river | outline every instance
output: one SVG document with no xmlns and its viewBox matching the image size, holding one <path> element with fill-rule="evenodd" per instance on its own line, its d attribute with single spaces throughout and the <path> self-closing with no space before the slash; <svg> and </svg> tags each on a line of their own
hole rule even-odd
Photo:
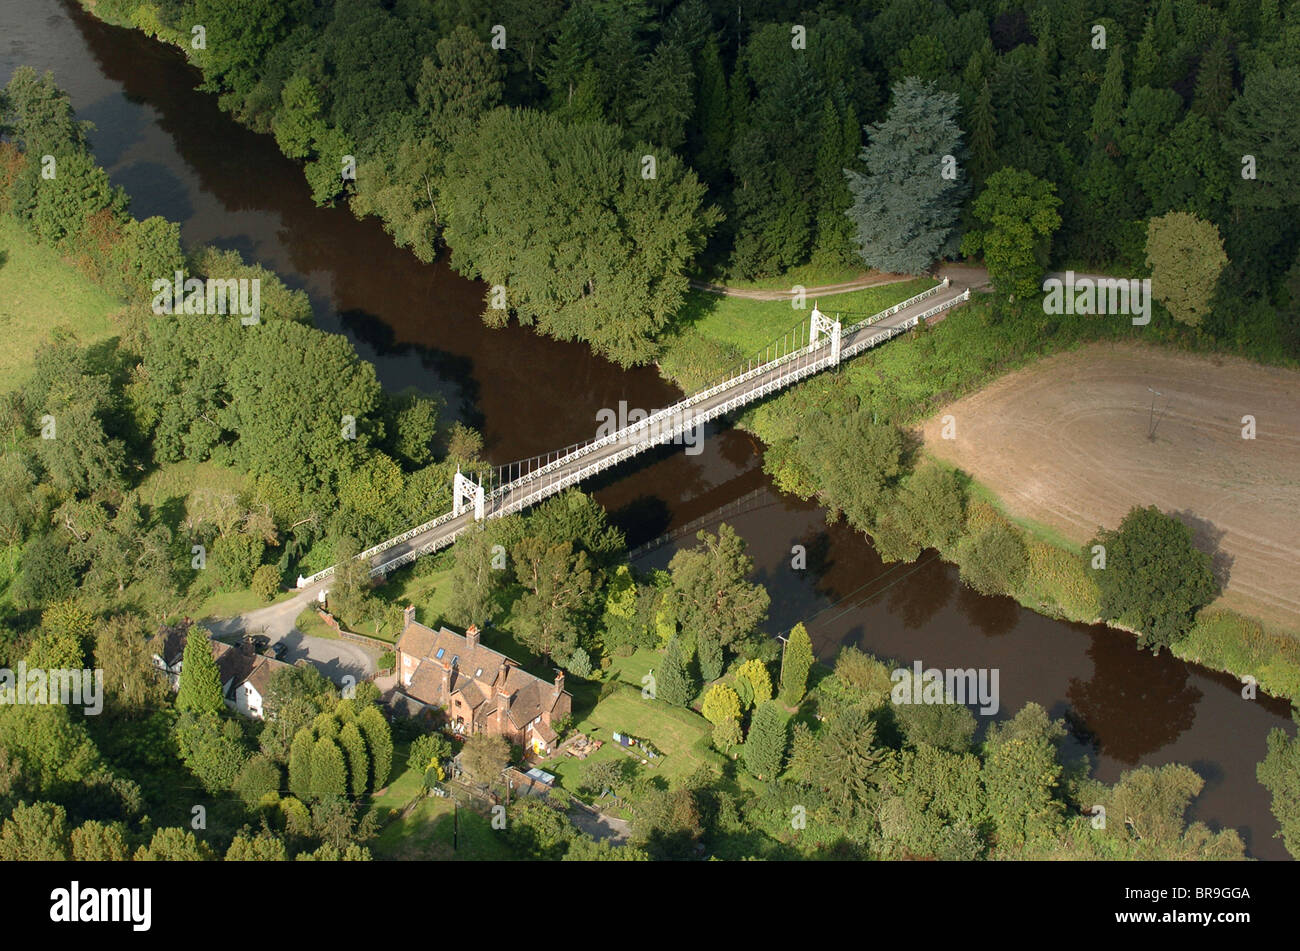
<svg viewBox="0 0 1300 951">
<path fill-rule="evenodd" d="M 0 82 L 21 64 L 52 71 L 82 117 L 95 123 L 91 144 L 114 182 L 128 190 L 137 217 L 159 214 L 182 223 L 184 240 L 237 249 L 309 293 L 319 327 L 346 334 L 390 391 L 412 386 L 444 397 L 452 411 L 483 432 L 487 457 L 499 464 L 555 449 L 594 436 L 597 410 L 620 405 L 652 409 L 669 405 L 680 393 L 648 368 L 626 371 L 590 353 L 584 345 L 555 342 L 517 326 L 491 331 L 480 322 L 483 288 L 454 274 L 444 259 L 429 266 L 394 247 L 376 220 L 357 221 L 346 208 L 315 208 L 298 165 L 281 156 L 272 138 L 245 130 L 217 108 L 215 97 L 195 90 L 199 77 L 178 52 L 130 31 L 110 27 L 60 0 L 11 0 L 0 6 Z M 847 643 L 910 666 L 999 668 L 1002 718 L 1032 700 L 1071 723 L 1070 752 L 1087 754 L 1098 777 L 1110 783 L 1135 765 L 1185 762 L 1206 780 L 1190 814 L 1214 827 L 1236 826 L 1254 858 L 1285 859 L 1266 791 L 1254 778 L 1270 727 L 1291 725 L 1287 702 L 1242 699 L 1235 679 L 1137 650 L 1131 636 L 1102 627 L 1060 622 L 1023 609 L 1010 599 L 983 597 L 959 584 L 956 569 L 927 552 L 916 565 L 883 565 L 866 539 L 843 526 L 828 526 L 819 507 L 778 494 L 761 470 L 761 443 L 743 432 L 714 425 L 696 457 L 668 447 L 628 463 L 587 486 L 637 546 L 666 532 L 681 536 L 639 558 L 641 565 L 664 566 L 678 546 L 693 543 L 693 529 L 726 520 L 747 540 L 759 580 L 772 594 L 770 629 L 776 633 L 804 619 L 823 659 Z M 807 568 L 793 567 L 794 545 L 807 548 Z"/>
</svg>

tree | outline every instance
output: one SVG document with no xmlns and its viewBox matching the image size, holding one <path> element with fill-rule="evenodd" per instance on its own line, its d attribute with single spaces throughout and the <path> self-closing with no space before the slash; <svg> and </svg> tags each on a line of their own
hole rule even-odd
<svg viewBox="0 0 1300 951">
<path fill-rule="evenodd" d="M 182 666 L 176 698 L 176 709 L 197 714 L 220 713 L 225 707 L 220 676 L 206 628 L 194 624 L 189 630 L 182 658 Z"/>
<path fill-rule="evenodd" d="M 311 756 L 311 776 L 310 787 L 311 797 L 315 799 L 340 799 L 348 796 L 348 776 L 343 752 L 335 740 L 326 736 L 315 741 Z"/>
<path fill-rule="evenodd" d="M 1233 168 L 1241 170 L 1244 156 L 1250 155 L 1255 157 L 1256 177 L 1250 180 L 1234 174 L 1231 200 L 1244 211 L 1294 209 L 1300 202 L 1295 183 L 1300 177 L 1300 128 L 1289 120 L 1291 104 L 1300 99 L 1300 68 L 1290 66 L 1283 68 L 1258 68 L 1246 74 L 1242 90 L 1227 111 L 1224 149 Z"/>
<path fill-rule="evenodd" d="M 772 698 L 773 694 L 772 681 L 766 665 L 760 659 L 754 658 L 744 662 L 737 670 L 735 676 L 738 686 L 742 680 L 747 684 L 749 701 L 745 706 L 758 705 L 764 703 Z"/>
<path fill-rule="evenodd" d="M 1218 596 L 1218 586 L 1213 575 L 1210 556 L 1196 548 L 1191 530 L 1178 520 L 1152 506 L 1131 508 L 1116 530 L 1100 532 L 1089 546 L 1104 545 L 1106 566 L 1096 571 L 1103 619 L 1118 620 L 1138 630 L 1138 645 L 1151 648 L 1156 652 L 1175 643 L 1190 627 L 1198 610 Z"/>
<path fill-rule="evenodd" d="M 706 693 L 701 708 L 701 712 L 704 717 L 716 726 L 726 721 L 734 721 L 739 719 L 741 712 L 739 699 L 735 691 L 729 686 L 723 683 L 714 683 Z"/>
<path fill-rule="evenodd" d="M 216 857 L 209 846 L 197 838 L 194 833 L 186 829 L 170 827 L 156 830 L 147 846 L 140 846 L 134 856 L 134 861 L 212 861 Z"/>
<path fill-rule="evenodd" d="M 967 174 L 957 168 L 965 153 L 957 123 L 958 96 L 940 90 L 933 84 L 910 76 L 893 87 L 893 103 L 885 119 L 869 128 L 869 141 L 860 155 L 867 174 L 846 171 L 854 203 L 848 214 L 854 226 L 863 261 L 869 267 L 890 272 L 921 274 L 939 257 L 950 255 L 957 250 L 956 231 L 961 203 L 969 187 Z M 944 163 L 953 162 L 951 175 Z"/>
<path fill-rule="evenodd" d="M 250 586 L 254 594 L 263 601 L 271 602 L 280 591 L 281 579 L 279 570 L 275 565 L 265 564 L 257 567 L 252 574 Z"/>
<path fill-rule="evenodd" d="M 1146 248 L 1146 260 L 1152 271 L 1152 295 L 1166 306 L 1175 319 L 1193 326 L 1199 326 L 1209 311 L 1216 283 L 1227 261 L 1217 227 L 1188 213 L 1175 211 L 1149 221 Z"/>
<path fill-rule="evenodd" d="M 298 727 L 305 725 L 325 706 L 332 705 L 335 699 L 335 688 L 313 665 L 295 665 L 275 670 L 268 680 L 263 706 L 268 727 L 274 724 L 279 730 L 283 726 L 296 724 L 286 743 L 291 740 Z"/>
<path fill-rule="evenodd" d="M 373 774 L 373 783 L 372 790 L 377 792 L 386 786 L 391 772 L 394 751 L 391 730 L 379 708 L 373 705 L 367 705 L 357 716 L 356 723 L 365 739 Z"/>
<path fill-rule="evenodd" d="M 448 620 L 460 625 L 485 624 L 493 616 L 493 600 L 496 592 L 505 579 L 504 546 L 500 545 L 500 537 L 494 529 L 497 523 L 490 523 L 486 528 L 472 531 L 463 536 L 453 550 L 452 565 L 446 585 L 451 589 L 446 611 Z"/>
<path fill-rule="evenodd" d="M 354 799 L 363 796 L 367 791 L 369 780 L 369 758 L 365 741 L 356 723 L 350 722 L 344 724 L 340 731 L 339 740 L 347 759 L 348 792 Z"/>
<path fill-rule="evenodd" d="M 19 605 L 29 608 L 35 608 L 71 594 L 76 584 L 74 569 L 68 555 L 68 547 L 64 541 L 50 531 L 36 536 L 24 549 L 18 576 L 11 590 L 13 600 Z"/>
<path fill-rule="evenodd" d="M 310 729 L 305 728 L 299 730 L 294 737 L 290 749 L 288 764 L 289 774 L 289 790 L 300 800 L 306 800 L 311 797 L 312 767 L 311 761 L 314 750 L 315 740 Z"/>
<path fill-rule="evenodd" d="M 977 724 L 975 717 L 968 708 L 946 694 L 943 703 L 915 703 L 893 704 L 891 708 L 906 741 L 910 746 L 918 748 L 925 745 L 955 753 L 969 753 Z"/>
<path fill-rule="evenodd" d="M 608 790 L 613 790 L 624 781 L 626 761 L 621 758 L 614 760 L 598 760 L 590 759 L 583 761 L 579 769 L 579 789 L 598 796 L 602 795 Z"/>
<path fill-rule="evenodd" d="M 985 744 L 983 778 L 989 812 L 994 824 L 999 849 L 1012 856 L 1034 842 L 1051 840 L 1056 836 L 1064 805 L 1055 797 L 1063 769 L 1057 759 L 1055 742 L 1066 734 L 1061 721 L 1051 721 L 1042 707 L 1029 702 L 1009 722 L 990 724 Z"/>
<path fill-rule="evenodd" d="M 219 583 L 224 590 L 235 591 L 249 587 L 264 550 L 264 543 L 261 538 L 240 532 L 233 532 L 217 538 L 212 545 L 211 552 L 213 564 L 216 570 Z"/>
<path fill-rule="evenodd" d="M 44 802 L 30 804 L 19 803 L 0 828 L 0 860 L 29 862 L 68 860 L 70 851 L 69 833 L 66 822 L 66 811 L 62 806 Z"/>
<path fill-rule="evenodd" d="M 264 830 L 253 836 L 242 832 L 234 837 L 224 856 L 224 861 L 287 861 L 287 851 L 283 840 Z"/>
<path fill-rule="evenodd" d="M 797 707 L 802 700 L 807 686 L 807 680 L 814 658 L 811 641 L 804 625 L 801 621 L 793 627 L 784 646 L 781 673 L 780 693 L 782 702 L 788 707 Z"/>
<path fill-rule="evenodd" d="M 468 737 L 460 754 L 462 768 L 472 781 L 481 785 L 487 785 L 496 780 L 509 762 L 510 748 L 505 738 L 497 734 L 478 733 Z"/>
<path fill-rule="evenodd" d="M 983 255 L 992 283 L 1001 293 L 1027 298 L 1038 290 L 1038 279 L 1045 267 L 1051 237 L 1062 222 L 1057 210 L 1060 204 L 1054 185 L 1038 178 L 1029 172 L 1007 167 L 989 176 L 982 191 L 972 206 L 972 213 L 984 227 L 968 232 L 962 240 L 961 251 L 967 255 Z"/>
<path fill-rule="evenodd" d="M 429 733 L 417 737 L 410 745 L 407 762 L 408 768 L 417 771 L 423 778 L 426 786 L 443 779 L 445 775 L 442 763 L 451 755 L 451 743 L 439 733 Z"/>
<path fill-rule="evenodd" d="M 223 720 L 214 713 L 200 715 L 182 714 L 175 724 L 174 732 L 183 762 L 199 780 L 206 791 L 215 795 L 231 791 L 248 756 L 238 722 L 230 719 Z"/>
<path fill-rule="evenodd" d="M 655 338 L 681 306 L 687 289 L 686 270 L 720 215 L 704 202 L 704 187 L 690 170 L 670 152 L 657 156 L 653 178 L 642 178 L 641 152 L 624 149 L 618 129 L 595 121 L 571 126 L 544 113 L 498 109 L 488 114 L 473 134 L 463 137 L 449 156 L 440 190 L 446 197 L 447 236 L 456 249 L 455 268 L 506 290 L 506 309 L 488 308 L 484 316 L 490 325 L 502 325 L 511 315 L 558 339 L 584 339 L 599 352 L 624 366 L 647 361 L 656 353 Z"/>
<path fill-rule="evenodd" d="M 1291 738 L 1282 728 L 1274 728 L 1267 734 L 1267 755 L 1257 766 L 1256 774 L 1259 782 L 1268 789 L 1271 795 L 1271 809 L 1280 826 L 1276 836 L 1281 837 L 1289 853 L 1296 858 L 1300 858 L 1300 738 Z M 1300 724 L 1300 708 L 1293 714 Z"/>
<path fill-rule="evenodd" d="M 742 752 L 746 766 L 752 774 L 759 778 L 774 781 L 780 773 L 788 743 L 788 727 L 786 714 L 775 702 L 768 701 L 757 705 Z"/>
<path fill-rule="evenodd" d="M 100 862 L 129 860 L 131 854 L 126 842 L 122 823 L 106 823 L 95 820 L 90 820 L 73 829 L 70 834 L 71 858 L 76 861 L 95 861 Z"/>
<path fill-rule="evenodd" d="M 876 726 L 864 704 L 855 704 L 844 708 L 825 724 L 818 735 L 815 782 L 822 790 L 833 817 L 839 822 L 855 823 L 865 818 L 876 783 L 880 754 L 875 747 Z"/>
<path fill-rule="evenodd" d="M 515 604 L 512 615 L 517 635 L 522 643 L 535 653 L 551 657 L 571 654 L 576 645 L 581 614 L 586 610 L 596 589 L 595 580 L 586 552 L 574 550 L 573 542 L 567 540 L 556 544 L 543 537 L 530 535 L 521 539 L 511 550 L 516 575 L 525 588 L 525 593 Z"/>
<path fill-rule="evenodd" d="M 763 587 L 746 580 L 754 564 L 747 554 L 745 542 L 729 525 L 721 524 L 716 536 L 704 531 L 698 533 L 699 547 L 678 551 L 669 563 L 674 595 L 677 600 L 678 618 L 684 629 L 694 631 L 701 646 L 710 641 L 722 647 L 734 649 L 766 619 L 771 599 Z"/>
<path fill-rule="evenodd" d="M 280 768 L 269 755 L 259 754 L 249 759 L 235 780 L 234 788 L 246 805 L 253 809 L 267 799 L 278 797 L 281 788 L 282 778 Z"/>
<path fill-rule="evenodd" d="M 698 685 L 690 671 L 678 637 L 673 637 L 669 642 L 663 654 L 655 675 L 655 698 L 677 706 L 687 706 L 694 697 L 698 689 Z"/>
</svg>

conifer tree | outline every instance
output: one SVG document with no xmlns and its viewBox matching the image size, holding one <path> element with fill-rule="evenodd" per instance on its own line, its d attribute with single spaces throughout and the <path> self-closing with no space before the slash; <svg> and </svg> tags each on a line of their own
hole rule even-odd
<svg viewBox="0 0 1300 951">
<path fill-rule="evenodd" d="M 785 645 L 781 671 L 780 693 L 782 702 L 791 707 L 796 706 L 802 701 L 807 685 L 807 678 L 813 662 L 813 654 L 811 642 L 805 627 L 802 623 L 797 623 L 793 628 Z"/>
<path fill-rule="evenodd" d="M 315 742 L 310 728 L 303 728 L 296 733 L 291 744 L 289 759 L 289 789 L 298 800 L 310 799 L 312 775 L 312 754 Z"/>
<path fill-rule="evenodd" d="M 356 723 L 365 740 L 373 770 L 373 790 L 377 791 L 387 784 L 391 770 L 393 758 L 393 742 L 389 725 L 378 708 L 372 705 L 367 707 L 357 716 Z"/>
<path fill-rule="evenodd" d="M 346 757 L 348 773 L 350 795 L 355 798 L 364 795 L 367 790 L 369 779 L 369 758 L 364 738 L 355 722 L 349 722 L 342 727 L 338 738 Z"/>
<path fill-rule="evenodd" d="M 677 636 L 673 637 L 665 650 L 656 673 L 656 697 L 676 706 L 686 706 L 695 695 L 699 687 L 690 671 Z"/>
<path fill-rule="evenodd" d="M 776 778 L 782 766 L 788 743 L 787 721 L 784 713 L 776 703 L 764 702 L 756 708 L 743 749 L 743 756 L 747 769 L 758 778 L 770 781 Z"/>
<path fill-rule="evenodd" d="M 961 131 L 956 122 L 958 96 L 940 90 L 933 84 L 908 77 L 894 87 L 894 101 L 885 120 L 870 127 L 869 142 L 862 152 L 866 175 L 845 171 L 854 202 L 848 213 L 866 266 L 886 271 L 917 274 L 926 270 L 937 258 L 955 253 L 961 201 L 969 189 L 969 174 L 962 166 L 965 155 Z"/>
<path fill-rule="evenodd" d="M 182 666 L 176 700 L 177 710 L 199 714 L 221 712 L 224 708 L 220 676 L 206 630 L 196 625 L 190 628 L 183 653 Z"/>
<path fill-rule="evenodd" d="M 311 758 L 311 796 L 317 799 L 333 799 L 342 798 L 347 795 L 347 772 L 343 752 L 332 738 L 321 738 L 315 742 Z"/>
</svg>

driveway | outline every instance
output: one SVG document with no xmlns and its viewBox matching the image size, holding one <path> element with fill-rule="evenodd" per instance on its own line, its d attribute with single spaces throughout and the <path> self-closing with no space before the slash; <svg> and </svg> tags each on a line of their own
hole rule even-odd
<svg viewBox="0 0 1300 951">
<path fill-rule="evenodd" d="M 288 650 L 281 660 L 291 663 L 304 658 L 318 669 L 323 675 L 336 684 L 344 684 L 344 677 L 352 677 L 356 683 L 377 671 L 378 652 L 346 640 L 305 635 L 294 627 L 297 616 L 315 602 L 322 584 L 303 589 L 289 599 L 231 618 L 207 618 L 200 621 L 217 636 L 248 634 L 264 635 L 272 644 L 283 643 Z"/>
</svg>

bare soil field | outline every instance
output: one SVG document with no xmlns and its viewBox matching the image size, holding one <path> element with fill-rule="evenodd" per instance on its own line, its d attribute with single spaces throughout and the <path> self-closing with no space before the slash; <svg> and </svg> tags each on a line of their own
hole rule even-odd
<svg viewBox="0 0 1300 951">
<path fill-rule="evenodd" d="M 937 457 L 960 467 L 997 495 L 1009 516 L 1041 523 L 1082 545 L 1102 526 L 1112 529 L 1132 506 L 1153 504 L 1192 525 L 1200 546 L 1215 553 L 1216 573 L 1227 582 L 1220 604 L 1263 621 L 1272 630 L 1300 636 L 1300 372 L 1264 367 L 1232 358 L 1205 357 L 1133 345 L 1100 344 L 1045 359 L 946 407 L 923 425 L 924 446 Z M 1257 438 L 1243 439 L 1243 416 L 1254 416 Z M 955 439 L 942 439 L 944 415 L 954 417 Z"/>
</svg>

